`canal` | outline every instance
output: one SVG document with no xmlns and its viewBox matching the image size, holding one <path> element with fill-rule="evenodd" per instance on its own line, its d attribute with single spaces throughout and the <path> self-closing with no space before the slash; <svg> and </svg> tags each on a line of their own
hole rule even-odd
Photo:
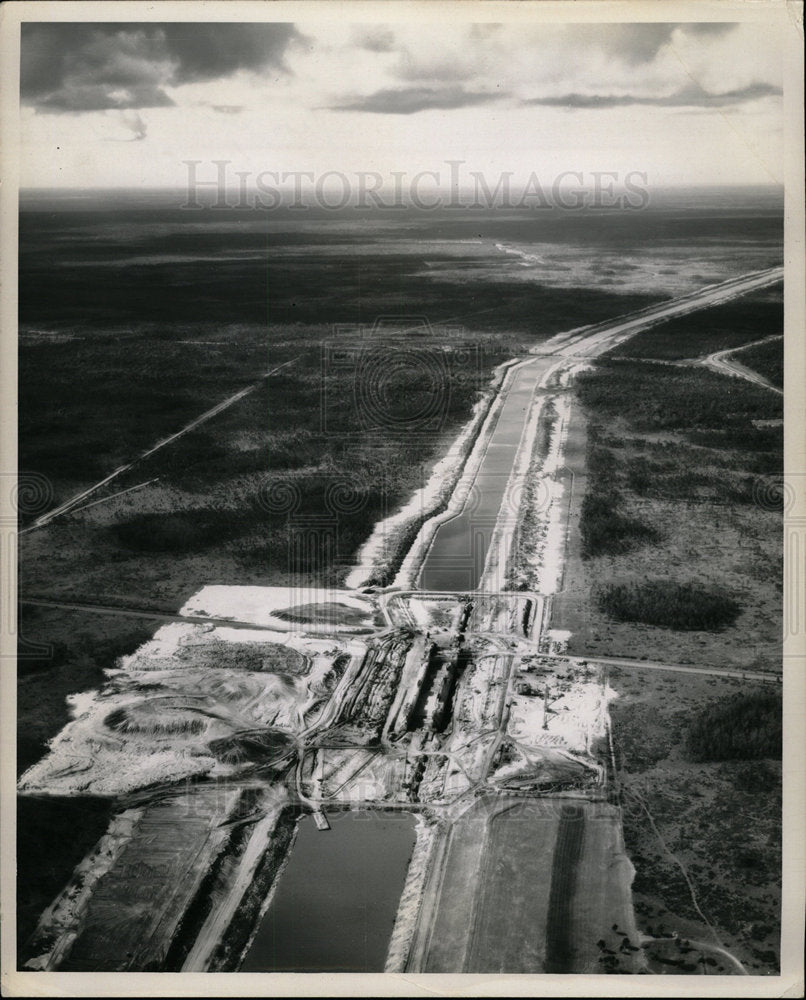
<svg viewBox="0 0 806 1000">
<path fill-rule="evenodd" d="M 300 820 L 289 858 L 272 900 L 239 971 L 248 972 L 382 972 L 415 839 L 414 815 L 405 811 L 358 810 L 327 813 L 332 829 L 319 832 L 310 814 Z"/>
<path fill-rule="evenodd" d="M 443 591 L 466 591 L 476 589 L 480 582 L 492 537 L 502 505 L 535 388 L 546 372 L 559 361 L 554 357 L 538 357 L 516 370 L 463 510 L 450 520 L 439 525 L 420 572 L 419 587 L 424 590 Z"/>
</svg>

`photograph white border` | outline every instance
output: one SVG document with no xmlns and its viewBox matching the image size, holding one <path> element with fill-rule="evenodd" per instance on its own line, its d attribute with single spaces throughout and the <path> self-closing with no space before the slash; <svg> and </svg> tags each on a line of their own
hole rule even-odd
<svg viewBox="0 0 806 1000">
<path fill-rule="evenodd" d="M 82 2 L 40 3 L 7 1 L 0 9 L 2 147 L 0 205 L 0 252 L 2 256 L 0 319 L 0 360 L 2 399 L 2 437 L 0 441 L 0 476 L 16 471 L 17 210 L 20 137 L 19 82 L 19 26 L 22 21 L 290 21 L 299 20 L 371 22 L 504 21 L 581 22 L 744 21 L 780 25 L 784 71 L 785 165 L 785 468 L 796 488 L 794 505 L 786 515 L 798 542 L 787 550 L 785 568 L 787 600 L 800 602 L 799 632 L 787 638 L 784 651 L 784 860 L 781 974 L 775 977 L 627 976 L 547 976 L 259 974 L 77 973 L 15 971 L 15 758 L 16 679 L 14 670 L 16 575 L 15 535 L 9 527 L 11 490 L 2 490 L 0 521 L 3 530 L 0 623 L 2 722 L 0 778 L 2 910 L 2 989 L 5 996 L 363 996 L 583 996 L 774 997 L 803 996 L 804 882 L 804 787 L 806 683 L 806 600 L 806 437 L 804 413 L 806 370 L 804 238 L 803 53 L 803 4 L 789 0 L 620 0 L 523 0 L 519 3 L 478 0 L 372 0 L 313 0 L 264 2 Z"/>
</svg>

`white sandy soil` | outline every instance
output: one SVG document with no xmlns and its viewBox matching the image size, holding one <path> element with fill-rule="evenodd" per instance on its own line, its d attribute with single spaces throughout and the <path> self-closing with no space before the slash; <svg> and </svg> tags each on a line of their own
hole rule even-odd
<svg viewBox="0 0 806 1000">
<path fill-rule="evenodd" d="M 374 622 L 373 605 L 371 599 L 347 590 L 310 587 L 278 587 L 211 585 L 204 587 L 190 598 L 180 610 L 181 615 L 206 616 L 252 623 L 285 631 L 297 631 L 315 629 L 321 631 L 344 631 L 350 627 L 337 624 L 339 605 L 364 613 L 360 623 L 370 628 Z M 332 606 L 334 623 L 318 623 L 314 620 L 302 623 L 290 622 L 276 616 L 275 611 L 297 614 L 297 610 L 310 605 Z"/>
<path fill-rule="evenodd" d="M 222 775 L 237 772 L 238 764 L 225 764 L 208 750 L 209 742 L 246 731 L 278 729 L 293 737 L 311 723 L 306 714 L 328 697 L 326 683 L 335 658 L 341 651 L 359 657 L 364 649 L 360 643 L 277 632 L 173 623 L 160 627 L 155 636 L 130 656 L 121 658 L 118 669 L 106 671 L 107 681 L 103 688 L 71 697 L 73 719 L 50 742 L 48 754 L 24 773 L 19 782 L 20 791 L 58 795 L 118 795 L 146 786 L 203 774 Z M 293 674 L 200 665 L 193 660 L 221 647 L 222 643 L 286 645 L 304 657 L 305 671 Z M 132 724 L 111 725 L 108 718 L 122 715 Z"/>
</svg>

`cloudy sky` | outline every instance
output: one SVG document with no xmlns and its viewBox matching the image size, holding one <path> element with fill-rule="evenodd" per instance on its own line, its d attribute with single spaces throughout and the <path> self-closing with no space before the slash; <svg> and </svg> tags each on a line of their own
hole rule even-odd
<svg viewBox="0 0 806 1000">
<path fill-rule="evenodd" d="M 294 23 L 31 23 L 23 25 L 21 59 L 22 150 L 21 185 L 37 187 L 184 186 L 188 160 L 226 160 L 251 180 L 261 171 L 375 171 L 388 178 L 395 171 L 447 170 L 445 160 L 458 160 L 493 177 L 506 170 L 525 180 L 533 172 L 549 183 L 560 171 L 645 171 L 651 184 L 781 183 L 782 179 L 781 50 L 773 24 L 631 24 L 348 24 L 307 20 Z"/>
</svg>

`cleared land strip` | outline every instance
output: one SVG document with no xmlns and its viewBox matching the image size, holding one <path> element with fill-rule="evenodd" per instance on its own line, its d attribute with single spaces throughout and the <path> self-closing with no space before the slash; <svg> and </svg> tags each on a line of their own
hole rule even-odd
<svg viewBox="0 0 806 1000">
<path fill-rule="evenodd" d="M 601 971 L 602 954 L 620 962 L 620 971 L 638 971 L 642 963 L 632 910 L 630 888 L 632 869 L 624 853 L 619 808 L 606 802 L 548 796 L 535 800 L 510 795 L 479 799 L 445 831 L 425 889 L 425 898 L 407 971 L 491 973 L 593 973 Z"/>
<path fill-rule="evenodd" d="M 258 389 L 269 377 L 290 366 L 298 359 L 293 358 L 267 372 L 253 383 L 214 406 L 173 434 L 159 441 L 155 445 L 139 454 L 130 462 L 120 466 L 106 477 L 35 520 L 33 524 L 19 532 L 22 533 L 46 525 L 56 518 L 69 512 L 84 500 L 115 479 L 155 453 L 206 422 Z"/>
<path fill-rule="evenodd" d="M 273 790 L 273 800 L 256 824 L 236 868 L 231 889 L 223 899 L 217 899 L 187 956 L 182 967 L 183 972 L 207 972 L 214 954 L 222 941 L 228 928 L 233 922 L 249 886 L 254 881 L 262 858 L 268 851 L 280 814 L 288 801 L 283 790 Z"/>
<path fill-rule="evenodd" d="M 681 316 L 731 299 L 778 282 L 783 279 L 783 266 L 741 276 L 716 285 L 712 285 L 676 299 L 597 324 L 576 329 L 552 338 L 539 348 L 535 348 L 533 353 L 575 356 L 585 356 L 587 350 L 597 355 L 607 350 L 638 332 L 677 316 Z"/>
<path fill-rule="evenodd" d="M 572 903 L 576 894 L 577 874 L 582 856 L 584 833 L 583 818 L 571 805 L 561 808 L 551 875 L 546 933 L 545 973 L 560 974 L 580 971 L 574 968 L 574 945 L 571 932 Z"/>
<path fill-rule="evenodd" d="M 76 611 L 150 619 L 184 623 L 210 624 L 234 628 L 259 629 L 276 632 L 282 628 L 278 625 L 265 626 L 252 622 L 206 616 L 182 615 L 174 613 L 124 607 L 108 606 L 77 602 L 62 602 L 43 599 L 19 598 L 19 605 L 28 605 Z M 292 630 L 290 623 L 287 630 Z"/>
<path fill-rule="evenodd" d="M 125 845 L 114 867 L 101 877 L 83 912 L 76 915 L 76 926 L 65 932 L 76 937 L 63 950 L 69 952 L 59 967 L 64 971 L 110 972 L 128 970 L 155 970 L 163 967 L 168 950 L 185 912 L 213 862 L 225 845 L 230 833 L 219 825 L 236 807 L 242 793 L 238 786 L 212 786 L 189 788 L 188 793 L 149 805 L 139 820 L 135 834 Z"/>
<path fill-rule="evenodd" d="M 544 657 L 550 656 L 577 663 L 598 664 L 605 666 L 609 666 L 689 673 L 703 674 L 721 677 L 729 677 L 748 680 L 761 681 L 781 684 L 782 676 L 777 673 L 702 667 L 636 659 L 599 656 L 571 656 L 540 653 Z"/>
</svg>

